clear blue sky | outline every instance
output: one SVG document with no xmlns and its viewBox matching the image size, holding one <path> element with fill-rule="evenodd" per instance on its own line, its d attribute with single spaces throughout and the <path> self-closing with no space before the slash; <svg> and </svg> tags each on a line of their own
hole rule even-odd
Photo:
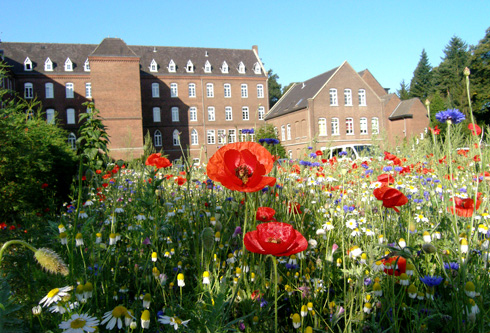
<svg viewBox="0 0 490 333">
<path fill-rule="evenodd" d="M 0 37 L 2 41 L 15 42 L 85 43 L 98 44 L 106 37 L 120 37 L 129 45 L 181 46 L 248 49 L 255 45 L 259 46 L 259 54 L 267 69 L 271 69 L 280 76 L 279 82 L 284 86 L 294 81 L 301 82 L 340 65 L 345 59 L 358 71 L 368 68 L 383 86 L 391 88 L 391 93 L 399 88 L 401 80 L 410 81 L 423 49 L 427 52 L 432 66 L 437 66 L 443 54 L 443 50 L 452 36 L 456 35 L 471 45 L 476 45 L 490 26 L 490 0 L 451 1 L 417 1 L 365 1 L 361 0 L 331 1 L 248 0 L 244 1 L 224 0 L 196 1 L 139 0 L 67 1 L 3 0 L 0 15 Z"/>
</svg>

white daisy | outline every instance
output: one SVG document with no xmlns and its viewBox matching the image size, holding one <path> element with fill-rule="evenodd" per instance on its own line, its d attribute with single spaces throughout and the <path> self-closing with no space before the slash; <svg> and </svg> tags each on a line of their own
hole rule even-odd
<svg viewBox="0 0 490 333">
<path fill-rule="evenodd" d="M 168 324 L 174 327 L 174 328 L 176 331 L 179 327 L 179 325 L 183 325 L 183 326 L 187 327 L 187 323 L 191 320 L 187 320 L 183 321 L 177 317 L 161 316 L 160 316 L 158 320 L 160 323 L 164 324 Z"/>
<path fill-rule="evenodd" d="M 349 219 L 346 223 L 346 227 L 352 230 L 353 230 L 357 227 L 357 223 L 355 219 Z"/>
<path fill-rule="evenodd" d="M 115 307 L 112 311 L 109 311 L 105 313 L 102 319 L 101 325 L 103 325 L 107 323 L 106 328 L 106 329 L 111 330 L 117 325 L 118 329 L 121 329 L 123 325 L 123 319 L 129 315 L 130 315 L 127 309 L 123 306 L 120 305 Z"/>
<path fill-rule="evenodd" d="M 59 325 L 59 328 L 64 330 L 63 333 L 77 333 L 90 332 L 94 332 L 96 328 L 100 321 L 94 317 L 92 317 L 87 314 L 80 314 L 74 313 L 69 320 L 61 322 Z"/>
<path fill-rule="evenodd" d="M 47 307 L 54 303 L 56 303 L 61 300 L 62 297 L 69 295 L 68 292 L 72 290 L 74 288 L 71 286 L 65 286 L 67 287 L 60 288 L 56 288 L 51 290 L 51 291 L 38 303 L 43 305 L 43 307 Z"/>
</svg>

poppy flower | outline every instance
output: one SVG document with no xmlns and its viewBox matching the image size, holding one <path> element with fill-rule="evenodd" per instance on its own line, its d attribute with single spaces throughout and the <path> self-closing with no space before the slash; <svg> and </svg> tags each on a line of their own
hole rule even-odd
<svg viewBox="0 0 490 333">
<path fill-rule="evenodd" d="M 474 210 L 478 210 L 480 206 L 481 202 L 481 200 L 479 200 L 479 194 L 477 200 L 476 204 L 476 208 L 475 209 L 475 204 L 473 199 L 472 198 L 462 199 L 458 197 L 455 197 L 450 200 L 454 201 L 454 206 L 447 207 L 447 210 L 453 214 L 455 214 L 462 217 L 471 217 L 473 214 Z"/>
<path fill-rule="evenodd" d="M 389 258 L 383 259 L 380 261 L 384 264 L 390 264 L 392 268 L 388 269 L 385 268 L 384 271 L 386 274 L 391 275 L 399 276 L 403 273 L 406 273 L 406 259 L 400 256 L 394 256 Z"/>
<path fill-rule="evenodd" d="M 378 182 L 379 182 L 387 184 L 393 184 L 395 181 L 393 176 L 389 174 L 382 174 L 377 177 Z"/>
<path fill-rule="evenodd" d="M 396 189 L 387 186 L 383 186 L 375 189 L 373 193 L 377 199 L 383 201 L 383 206 L 387 208 L 393 208 L 397 213 L 400 210 L 395 206 L 402 206 L 408 203 L 408 199 L 403 193 Z"/>
<path fill-rule="evenodd" d="M 207 176 L 213 180 L 221 182 L 221 184 L 229 189 L 241 192 L 256 192 L 267 186 L 273 186 L 277 178 L 264 176 L 271 171 L 273 167 L 273 162 L 272 155 L 264 147 L 257 143 L 253 142 L 239 142 L 226 145 L 218 150 L 211 158 L 207 166 Z"/>
<path fill-rule="evenodd" d="M 276 221 L 274 217 L 274 216 L 276 212 L 275 210 L 269 207 L 259 207 L 257 210 L 256 216 L 256 220 L 264 222 L 275 221 Z"/>
<path fill-rule="evenodd" d="M 323 154 L 324 153 L 320 150 L 318 150 L 314 153 L 318 156 L 322 156 Z"/>
<path fill-rule="evenodd" d="M 438 129 L 438 125 L 437 125 L 433 128 L 429 127 L 429 130 L 435 134 L 435 135 L 439 135 L 440 133 L 440 129 Z"/>
<path fill-rule="evenodd" d="M 293 203 L 289 202 L 288 207 L 289 213 L 292 214 L 302 214 L 301 207 L 302 206 L 298 203 Z"/>
<path fill-rule="evenodd" d="M 251 252 L 265 255 L 270 254 L 276 256 L 288 256 L 306 250 L 308 246 L 308 243 L 305 237 L 298 231 L 293 228 L 291 224 L 280 222 L 269 222 L 257 225 L 257 229 L 246 233 L 244 239 L 244 243 L 247 250 Z"/>
<path fill-rule="evenodd" d="M 149 156 L 146 161 L 145 164 L 150 166 L 154 166 L 158 168 L 164 168 L 168 167 L 172 165 L 170 161 L 166 158 L 161 156 L 161 153 L 154 153 Z"/>
<path fill-rule="evenodd" d="M 468 124 L 468 128 L 472 133 L 473 135 L 478 136 L 480 135 L 482 131 L 478 124 L 469 123 L 471 124 Z"/>
<path fill-rule="evenodd" d="M 43 183 L 41 186 L 42 189 L 44 189 L 48 187 L 49 185 L 47 183 Z"/>
<path fill-rule="evenodd" d="M 186 183 L 187 179 L 179 176 L 179 178 L 178 176 L 175 180 L 175 182 L 180 186 Z"/>
</svg>

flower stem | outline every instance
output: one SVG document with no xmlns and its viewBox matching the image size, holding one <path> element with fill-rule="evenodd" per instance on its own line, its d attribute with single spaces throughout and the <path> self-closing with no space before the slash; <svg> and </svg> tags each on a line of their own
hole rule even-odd
<svg viewBox="0 0 490 333">
<path fill-rule="evenodd" d="M 269 254 L 267 257 L 270 257 L 273 263 L 274 275 L 274 292 L 275 300 L 274 298 L 275 312 L 275 332 L 277 333 L 278 331 L 278 311 L 277 300 L 278 302 L 277 293 L 278 280 L 277 273 L 277 258 L 274 256 Z"/>
<path fill-rule="evenodd" d="M 17 240 L 12 240 L 10 241 L 5 242 L 0 250 L 0 266 L 1 266 L 3 255 L 3 254 L 7 248 L 11 245 L 15 244 L 22 245 L 35 252 L 38 250 L 26 242 L 25 241 Z"/>
</svg>

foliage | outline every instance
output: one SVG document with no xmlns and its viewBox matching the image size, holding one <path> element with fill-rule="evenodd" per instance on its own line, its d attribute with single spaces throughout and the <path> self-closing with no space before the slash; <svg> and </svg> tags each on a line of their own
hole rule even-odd
<svg viewBox="0 0 490 333">
<path fill-rule="evenodd" d="M 20 310 L 22 306 L 16 303 L 15 297 L 12 297 L 10 287 L 5 279 L 0 275 L 0 332 L 9 332 L 13 333 L 18 332 L 23 332 L 25 331 L 22 325 L 22 321 L 16 317 L 16 312 Z"/>
<path fill-rule="evenodd" d="M 279 76 L 275 73 L 274 74 L 272 68 L 268 73 L 268 82 L 269 104 L 269 109 L 273 107 L 276 102 L 280 99 L 282 95 L 281 88 L 281 84 L 278 83 Z"/>
<path fill-rule="evenodd" d="M 283 87 L 282 94 L 284 95 L 295 83 L 296 82 L 291 82 L 291 83 Z"/>
<path fill-rule="evenodd" d="M 259 139 L 276 139 L 280 141 L 276 132 L 272 124 L 265 124 L 255 130 L 256 136 L 256 142 L 260 142 Z M 286 158 L 286 152 L 284 148 L 280 142 L 277 144 L 269 144 L 265 142 L 261 144 L 273 155 L 279 156 L 282 158 Z"/>
<path fill-rule="evenodd" d="M 479 121 L 483 121 L 487 124 L 490 124 L 490 28 L 488 28 L 484 37 L 473 49 L 470 59 L 471 80 L 472 84 L 471 91 L 472 91 L 471 98 L 473 105 L 475 116 Z"/>
<path fill-rule="evenodd" d="M 407 83 L 405 83 L 405 80 L 402 80 L 400 84 L 400 89 L 398 89 L 396 93 L 401 100 L 406 100 L 410 98 L 409 89 L 409 87 Z"/>
<path fill-rule="evenodd" d="M 414 74 L 410 84 L 410 98 L 417 97 L 424 101 L 431 92 L 432 90 L 432 68 L 429 62 L 427 54 L 423 48 L 419 62 L 414 72 Z"/>
</svg>

